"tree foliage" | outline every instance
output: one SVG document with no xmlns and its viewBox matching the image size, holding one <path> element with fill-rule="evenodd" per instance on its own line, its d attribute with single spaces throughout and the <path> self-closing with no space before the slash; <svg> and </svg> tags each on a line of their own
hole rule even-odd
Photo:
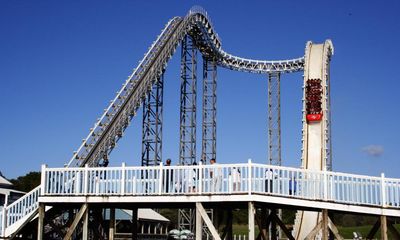
<svg viewBox="0 0 400 240">
<path fill-rule="evenodd" d="M 27 174 L 23 176 L 19 176 L 19 177 L 15 179 L 11 179 L 10 181 L 14 186 L 15 189 L 21 191 L 28 192 L 40 185 L 41 175 L 41 173 L 32 171 Z"/>
</svg>

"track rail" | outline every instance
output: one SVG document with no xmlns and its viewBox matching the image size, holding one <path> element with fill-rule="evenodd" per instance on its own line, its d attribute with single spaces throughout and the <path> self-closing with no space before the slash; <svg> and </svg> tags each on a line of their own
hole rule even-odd
<svg viewBox="0 0 400 240">
<path fill-rule="evenodd" d="M 197 41 L 199 49 L 203 55 L 212 55 L 216 59 L 219 66 L 239 71 L 255 73 L 284 72 L 292 72 L 304 70 L 304 57 L 289 60 L 267 61 L 242 58 L 229 54 L 222 49 L 220 38 L 214 29 L 210 19 L 204 9 L 194 6 L 184 18 L 176 17 L 170 20 L 157 38 L 150 47 L 143 59 L 139 62 L 138 66 L 128 78 L 104 112 L 91 129 L 89 133 L 68 163 L 67 167 L 81 167 L 87 164 L 90 166 L 96 166 L 102 158 L 106 158 L 115 146 L 117 141 L 121 138 L 130 121 L 155 82 L 165 69 L 169 60 L 174 53 L 177 47 L 185 35 L 189 34 Z"/>
</svg>

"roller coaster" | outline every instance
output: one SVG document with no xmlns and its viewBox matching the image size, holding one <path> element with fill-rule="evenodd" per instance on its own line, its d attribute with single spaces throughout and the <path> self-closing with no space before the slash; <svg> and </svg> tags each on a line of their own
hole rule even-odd
<svg viewBox="0 0 400 240">
<path fill-rule="evenodd" d="M 62 239 L 80 238 L 91 239 L 88 229 L 89 213 L 88 204 L 104 204 L 135 203 L 143 205 L 148 201 L 168 204 L 181 202 L 194 204 L 179 210 L 179 226 L 195 231 L 197 240 L 203 239 L 201 222 L 204 221 L 212 238 L 221 239 L 202 204 L 208 202 L 233 202 L 232 194 L 238 194 L 238 202 L 249 203 L 249 226 L 254 225 L 254 202 L 280 204 L 285 204 L 298 207 L 294 228 L 291 233 L 281 225 L 289 239 L 314 239 L 319 235 L 326 240 L 328 236 L 328 227 L 339 238 L 327 216 L 326 209 L 366 213 L 383 216 L 400 216 L 399 204 L 400 180 L 351 175 L 341 175 L 332 172 L 330 102 L 330 61 L 334 51 L 332 42 L 328 40 L 321 44 L 307 42 L 304 57 L 284 60 L 256 60 L 238 57 L 223 51 L 221 40 L 205 10 L 200 7 L 193 7 L 185 17 L 174 17 L 166 25 L 122 87 L 75 152 L 65 168 L 55 169 L 42 168 L 42 184 L 14 203 L 4 207 L 1 216 L 1 237 L 13 238 L 38 215 L 38 239 L 45 239 L 43 218 L 50 205 L 58 203 L 85 204 L 73 217 L 74 221 L 67 232 L 50 235 Z M 269 125 L 269 165 L 261 166 L 251 165 L 221 166 L 221 180 L 225 185 L 218 190 L 210 188 L 213 180 L 207 177 L 212 170 L 206 164 L 216 157 L 216 91 L 218 67 L 256 74 L 263 74 L 268 77 Z M 172 171 L 162 165 L 162 119 L 164 75 L 168 62 L 181 44 L 180 146 L 179 151 L 179 165 L 173 173 L 183 172 L 175 181 L 193 170 L 202 179 L 197 181 L 195 197 L 189 188 L 171 195 L 163 184 Z M 301 169 L 286 169 L 281 167 L 280 106 L 280 83 L 282 73 L 304 72 L 303 87 L 303 105 L 302 154 Z M 107 167 L 110 154 L 141 106 L 143 110 L 142 151 L 141 167 L 128 170 L 125 166 L 117 169 Z M 193 165 L 196 161 L 196 139 L 197 53 L 202 55 L 203 69 L 202 124 L 201 165 Z M 244 180 L 240 189 L 233 188 L 230 172 L 241 166 Z M 277 177 L 271 180 L 275 190 L 265 192 L 266 178 L 264 173 L 270 171 L 278 172 Z M 297 196 L 290 193 L 284 186 L 296 179 Z M 84 214 L 86 215 L 80 235 L 74 234 L 74 230 Z M 359 191 L 355 197 L 347 192 L 350 187 Z M 113 190 L 101 192 L 101 186 L 114 186 Z M 254 229 L 249 228 L 249 239 L 254 240 Z M 103 176 L 103 185 L 96 185 L 99 176 Z M 270 216 L 279 224 L 279 218 L 271 212 Z M 96 238 L 113 239 L 111 235 L 103 237 L 100 233 Z M 259 235 L 264 239 L 268 237 L 262 230 Z M 360 186 L 352 182 L 360 180 Z M 272 233 L 271 238 L 276 239 L 276 234 Z"/>
</svg>

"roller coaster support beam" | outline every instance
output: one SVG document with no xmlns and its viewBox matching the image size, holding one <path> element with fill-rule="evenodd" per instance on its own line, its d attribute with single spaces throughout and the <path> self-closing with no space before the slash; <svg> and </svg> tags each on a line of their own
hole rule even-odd
<svg viewBox="0 0 400 240">
<path fill-rule="evenodd" d="M 162 75 L 155 81 L 151 90 L 147 95 L 143 102 L 143 111 L 142 134 L 142 166 L 152 166 L 159 165 L 162 161 L 162 130 L 163 108 L 163 94 L 164 78 L 164 74 L 160 74 Z"/>
<path fill-rule="evenodd" d="M 203 163 L 207 163 L 212 159 L 216 159 L 216 113 L 217 91 L 216 93 L 217 85 L 217 63 L 215 58 L 203 57 L 203 92 L 202 105 L 203 109 L 202 114 L 202 154 L 201 159 L 205 162 Z"/>
<path fill-rule="evenodd" d="M 180 107 L 180 165 L 191 165 L 196 159 L 196 108 L 197 86 L 197 50 L 194 42 L 191 37 L 186 35 L 182 41 L 181 56 L 181 84 Z"/>
<path fill-rule="evenodd" d="M 196 160 L 196 109 L 197 87 L 197 49 L 193 40 L 190 36 L 186 35 L 182 41 L 181 52 L 181 82 L 180 105 L 180 136 L 179 165 L 192 165 Z M 191 209 L 180 209 L 178 213 L 178 222 L 180 230 L 187 229 L 193 231 L 194 214 Z"/>
<path fill-rule="evenodd" d="M 268 156 L 269 164 L 281 166 L 281 126 L 280 91 L 280 72 L 272 72 L 268 74 L 268 138 L 269 142 L 268 151 Z"/>
</svg>

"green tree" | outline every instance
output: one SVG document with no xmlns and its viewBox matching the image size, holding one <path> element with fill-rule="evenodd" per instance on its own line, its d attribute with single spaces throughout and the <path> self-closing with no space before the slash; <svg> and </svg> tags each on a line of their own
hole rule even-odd
<svg viewBox="0 0 400 240">
<path fill-rule="evenodd" d="M 23 176 L 19 176 L 19 177 L 15 179 L 11 179 L 10 181 L 14 186 L 16 190 L 27 192 L 31 191 L 33 189 L 39 185 L 40 185 L 41 175 L 41 173 L 39 172 L 29 172 L 29 173 Z"/>
</svg>

